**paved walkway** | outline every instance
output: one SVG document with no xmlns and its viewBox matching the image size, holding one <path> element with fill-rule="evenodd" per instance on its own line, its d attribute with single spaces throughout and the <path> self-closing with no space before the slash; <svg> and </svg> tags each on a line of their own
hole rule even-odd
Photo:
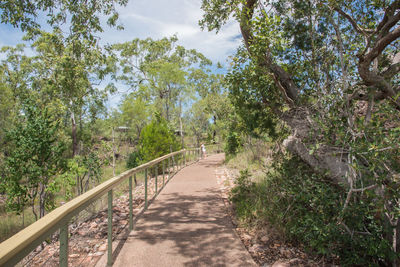
<svg viewBox="0 0 400 267">
<path fill-rule="evenodd" d="M 232 224 L 225 210 L 218 186 L 216 182 L 215 169 L 223 160 L 223 154 L 211 156 L 185 168 L 173 177 L 138 221 L 126 241 L 113 266 L 123 267 L 130 266 L 148 267 L 153 266 L 171 266 L 175 267 L 182 266 L 257 266 L 234 231 Z"/>
</svg>

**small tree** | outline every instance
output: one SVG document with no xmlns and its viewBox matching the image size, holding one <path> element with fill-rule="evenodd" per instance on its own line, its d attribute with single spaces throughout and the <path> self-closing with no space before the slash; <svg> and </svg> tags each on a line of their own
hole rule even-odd
<svg viewBox="0 0 400 267">
<path fill-rule="evenodd" d="M 7 205 L 10 210 L 14 210 L 18 213 L 22 212 L 25 206 L 30 202 L 36 221 L 38 217 L 35 205 L 37 198 L 39 198 L 39 219 L 45 215 L 45 208 L 49 209 L 53 204 L 52 192 L 49 186 L 57 174 L 61 172 L 64 164 L 62 155 L 65 150 L 65 144 L 57 140 L 58 123 L 52 119 L 46 108 L 42 109 L 34 104 L 32 100 L 24 104 L 20 115 L 14 128 L 7 132 L 6 136 L 7 148 L 7 156 L 4 161 L 4 175 L 1 179 L 1 182 L 7 195 Z"/>
<path fill-rule="evenodd" d="M 167 121 L 157 113 L 151 123 L 142 129 L 140 139 L 140 152 L 142 157 L 143 163 L 154 159 L 171 152 L 179 149 L 179 143 L 176 138 L 172 130 L 168 126 Z"/>
</svg>

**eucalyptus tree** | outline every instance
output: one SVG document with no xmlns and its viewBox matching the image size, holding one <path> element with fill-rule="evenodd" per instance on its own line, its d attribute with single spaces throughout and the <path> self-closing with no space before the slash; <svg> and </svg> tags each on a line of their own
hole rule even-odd
<svg viewBox="0 0 400 267">
<path fill-rule="evenodd" d="M 150 120 L 151 114 L 153 114 L 155 110 L 149 100 L 142 96 L 135 93 L 131 93 L 125 97 L 119 107 L 120 111 L 120 124 L 129 127 L 129 136 L 134 138 L 134 143 L 138 143 L 140 136 L 142 130 Z"/>
<path fill-rule="evenodd" d="M 232 17 L 238 21 L 243 39 L 243 44 L 233 59 L 233 66 L 227 78 L 234 103 L 249 114 L 254 114 L 261 124 L 266 117 L 272 119 L 272 128 L 275 120 L 282 122 L 288 127 L 290 134 L 283 142 L 287 149 L 300 157 L 317 171 L 325 174 L 333 182 L 342 186 L 347 192 L 343 204 L 343 211 L 338 217 L 338 223 L 352 238 L 372 229 L 369 224 L 373 211 L 365 212 L 363 223 L 350 225 L 350 214 L 358 208 L 351 205 L 367 203 L 379 210 L 377 218 L 385 218 L 388 225 L 385 230 L 394 252 L 399 252 L 400 215 L 397 208 L 400 202 L 398 179 L 400 174 L 398 141 L 400 137 L 399 127 L 400 93 L 399 79 L 400 61 L 399 41 L 400 33 L 400 0 L 381 1 L 367 0 L 342 1 L 314 0 L 301 1 L 295 0 L 262 1 L 254 0 L 203 0 L 202 9 L 206 12 L 200 23 L 202 27 L 217 31 Z M 252 117 L 243 112 L 245 121 Z"/>
<path fill-rule="evenodd" d="M 36 219 L 43 217 L 45 215 L 45 211 L 53 207 L 54 192 L 51 185 L 55 182 L 55 177 L 63 172 L 64 166 L 63 152 L 65 151 L 65 144 L 58 138 L 59 132 L 60 121 L 50 113 L 48 108 L 34 99 L 34 96 L 29 99 L 25 99 L 21 109 L 22 112 L 17 114 L 15 125 L 7 130 L 6 136 L 7 146 L 5 151 L 7 155 L 4 160 L 2 176 L 0 178 L 2 189 L 7 195 L 7 207 L 12 210 L 18 213 L 22 212 L 27 204 L 30 204 Z M 39 202 L 39 213 L 36 209 L 36 202 Z"/>
<path fill-rule="evenodd" d="M 194 50 L 188 50 L 181 46 L 177 45 L 177 39 L 174 35 L 173 37 L 156 40 L 149 38 L 143 40 L 137 39 L 121 44 L 114 45 L 113 48 L 118 55 L 121 72 L 118 78 L 129 86 L 130 90 L 147 90 L 151 100 L 158 109 L 159 113 L 169 122 L 177 121 L 181 117 L 182 109 L 180 103 L 189 95 L 193 93 L 191 89 L 187 84 L 187 77 L 191 67 L 195 66 L 200 67 L 204 67 L 212 63 L 200 53 Z M 173 117 L 174 113 L 179 115 Z"/>
<path fill-rule="evenodd" d="M 98 33 L 103 31 L 102 19 L 106 17 L 107 26 L 122 28 L 122 25 L 118 25 L 118 14 L 115 8 L 119 5 L 126 5 L 128 0 L 72 1 L 11 1 L 5 0 L 0 3 L 1 16 L 0 14 L 1 23 L 9 24 L 26 32 L 24 39 L 34 41 L 34 48 L 41 58 L 43 64 L 49 63 L 48 69 L 40 68 L 44 73 L 53 77 L 47 77 L 47 88 L 52 87 L 50 97 L 60 97 L 67 108 L 71 120 L 72 154 L 76 155 L 78 142 L 77 131 L 77 122 L 82 114 L 82 107 L 84 102 L 91 102 L 91 106 L 86 111 L 94 115 L 102 103 L 106 95 L 95 90 L 93 84 L 104 78 L 104 73 L 99 64 L 105 57 L 105 53 L 100 49 Z M 42 30 L 44 25 L 53 30 L 49 33 Z M 59 89 L 58 95 L 54 93 L 56 88 Z"/>
<path fill-rule="evenodd" d="M 116 8 L 119 5 L 126 5 L 128 0 L 77 0 L 57 0 L 53 1 L 43 0 L 32 0 L 24 1 L 2 0 L 0 4 L 1 13 L 0 18 L 1 23 L 9 24 L 33 35 L 39 34 L 38 30 L 44 25 L 50 26 L 52 28 L 58 28 L 62 25 L 67 25 L 72 34 L 70 39 L 75 39 L 86 40 L 95 43 L 98 39 L 95 34 L 102 31 L 101 16 L 106 16 L 108 26 L 116 26 L 121 29 L 123 25 L 117 25 L 118 15 Z"/>
<path fill-rule="evenodd" d="M 224 130 L 226 130 L 227 116 L 232 110 L 228 98 L 223 74 L 219 74 L 211 73 L 211 71 L 198 68 L 199 69 L 193 69 L 188 77 L 188 83 L 194 88 L 199 103 L 193 111 L 193 114 L 199 113 L 199 107 L 202 106 L 203 108 L 202 112 L 206 114 L 213 123 L 209 125 L 209 129 L 212 133 L 212 141 L 217 141 L 216 138 L 217 132 L 220 132 L 222 138 L 225 135 Z"/>
</svg>

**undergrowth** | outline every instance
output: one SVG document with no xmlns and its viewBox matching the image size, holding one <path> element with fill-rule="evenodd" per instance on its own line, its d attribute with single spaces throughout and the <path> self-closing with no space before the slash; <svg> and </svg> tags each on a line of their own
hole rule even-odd
<svg viewBox="0 0 400 267">
<path fill-rule="evenodd" d="M 374 217 L 374 212 L 377 208 L 372 197 L 364 195 L 362 200 L 355 204 L 350 204 L 346 213 L 342 213 L 343 202 L 346 197 L 346 191 L 339 186 L 332 184 L 322 175 L 314 173 L 303 161 L 295 157 L 284 157 L 279 159 L 275 159 L 264 178 L 255 182 L 248 170 L 242 170 L 231 193 L 230 197 L 235 206 L 238 219 L 244 226 L 253 226 L 266 221 L 276 228 L 287 239 L 293 243 L 302 243 L 307 250 L 332 261 L 338 262 L 343 266 L 384 266 L 396 256 L 392 251 L 390 245 L 385 239 L 384 223 L 382 219 Z"/>
</svg>

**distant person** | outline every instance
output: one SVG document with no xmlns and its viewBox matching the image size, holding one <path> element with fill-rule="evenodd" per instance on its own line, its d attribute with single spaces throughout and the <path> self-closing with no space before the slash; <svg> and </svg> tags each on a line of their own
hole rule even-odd
<svg viewBox="0 0 400 267">
<path fill-rule="evenodd" d="M 202 158 L 206 158 L 206 149 L 204 144 L 201 144 Z"/>
</svg>

